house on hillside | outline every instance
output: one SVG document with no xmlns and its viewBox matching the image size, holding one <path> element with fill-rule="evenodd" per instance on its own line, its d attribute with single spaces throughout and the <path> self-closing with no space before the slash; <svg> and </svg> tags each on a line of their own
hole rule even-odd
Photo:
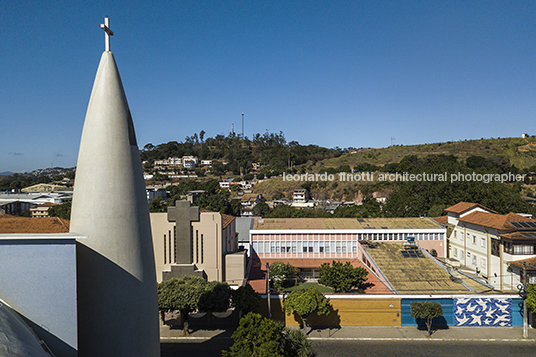
<svg viewBox="0 0 536 357">
<path fill-rule="evenodd" d="M 256 205 L 262 201 L 262 194 L 244 194 L 241 199 L 241 206 L 240 215 L 244 217 L 251 216 L 253 215 L 253 209 Z"/>
</svg>

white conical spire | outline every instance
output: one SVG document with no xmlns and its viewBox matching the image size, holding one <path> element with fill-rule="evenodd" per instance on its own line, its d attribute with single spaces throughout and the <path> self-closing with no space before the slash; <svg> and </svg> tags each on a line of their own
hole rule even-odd
<svg viewBox="0 0 536 357">
<path fill-rule="evenodd" d="M 77 248 L 79 346 L 79 356 L 159 356 L 159 331 L 155 267 L 148 207 L 142 168 L 131 115 L 113 54 L 106 50 L 101 57 L 87 111 L 81 140 L 75 180 L 70 231 L 89 237 L 79 241 Z"/>
</svg>

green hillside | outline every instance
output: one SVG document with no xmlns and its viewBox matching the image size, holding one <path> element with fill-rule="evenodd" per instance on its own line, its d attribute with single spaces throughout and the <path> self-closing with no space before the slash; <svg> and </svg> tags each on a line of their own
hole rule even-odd
<svg viewBox="0 0 536 357">
<path fill-rule="evenodd" d="M 453 142 L 413 145 L 404 146 L 400 145 L 384 148 L 370 149 L 363 149 L 349 153 L 345 153 L 338 157 L 326 159 L 316 164 L 317 167 L 339 167 L 345 165 L 352 167 L 362 163 L 368 163 L 379 166 L 391 163 L 398 163 L 403 158 L 409 155 L 416 155 L 420 157 L 443 154 L 448 155 L 453 155 L 463 160 L 471 156 L 481 156 L 487 158 L 508 159 L 510 163 L 520 169 L 525 169 L 536 165 L 536 137 L 531 137 L 527 138 L 511 138 L 489 139 L 472 140 Z"/>
</svg>

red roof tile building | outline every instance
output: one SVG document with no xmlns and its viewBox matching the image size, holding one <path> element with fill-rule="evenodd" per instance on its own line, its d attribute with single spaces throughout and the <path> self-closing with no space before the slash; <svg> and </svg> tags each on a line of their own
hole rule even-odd
<svg viewBox="0 0 536 357">
<path fill-rule="evenodd" d="M 452 232 L 449 237 L 449 258 L 459 262 L 461 266 L 473 271 L 484 279 L 495 288 L 501 290 L 516 290 L 520 280 L 519 270 L 513 270 L 509 265 L 517 266 L 516 262 L 536 257 L 536 221 L 524 215 L 513 213 L 502 215 L 479 204 L 465 202 L 461 202 L 446 209 L 448 216 L 448 224 L 452 227 Z"/>
</svg>

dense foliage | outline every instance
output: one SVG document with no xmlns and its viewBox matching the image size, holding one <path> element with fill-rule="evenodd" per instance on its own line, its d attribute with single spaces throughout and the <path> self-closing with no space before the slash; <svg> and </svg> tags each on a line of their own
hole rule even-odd
<svg viewBox="0 0 536 357">
<path fill-rule="evenodd" d="M 529 284 L 528 283 L 526 292 L 527 294 L 526 302 L 527 306 L 533 314 L 536 313 L 536 284 Z"/>
<path fill-rule="evenodd" d="M 297 273 L 297 269 L 289 263 L 275 262 L 269 266 L 269 275 L 275 289 L 280 291 L 286 279 L 293 275 Z"/>
<path fill-rule="evenodd" d="M 325 297 L 322 293 L 317 290 L 315 286 L 311 286 L 308 290 L 303 289 L 295 290 L 284 299 L 283 307 L 289 317 L 292 312 L 295 312 L 302 320 L 302 328 L 305 328 L 307 324 L 307 319 L 311 314 L 316 313 L 319 315 L 326 315 L 330 313 L 330 299 Z"/>
<path fill-rule="evenodd" d="M 304 146 L 295 141 L 287 143 L 282 132 L 274 133 L 255 134 L 251 139 L 247 137 L 243 138 L 231 132 L 228 136 L 217 135 L 213 138 L 204 138 L 205 131 L 199 133 L 185 138 L 184 142 L 173 141 L 155 146 L 151 144 L 147 144 L 140 153 L 143 161 L 153 162 L 154 160 L 165 159 L 169 157 L 196 156 L 203 159 L 225 160 L 228 164 L 224 167 L 215 167 L 216 175 L 223 174 L 224 169 L 236 175 L 240 174 L 241 168 L 243 173 L 248 173 L 252 167 L 252 163 L 259 163 L 265 167 L 259 174 L 271 176 L 281 173 L 289 164 L 296 165 L 304 164 L 309 162 L 313 163 L 327 158 L 340 156 L 342 149 L 329 149 L 313 145 Z"/>
<path fill-rule="evenodd" d="M 475 157 L 468 158 L 469 165 L 459 161 L 453 155 L 431 155 L 423 158 L 412 156 L 405 157 L 400 163 L 387 165 L 383 168 L 391 172 L 435 175 L 446 174 L 446 180 L 435 180 L 398 182 L 393 184 L 394 188 L 384 207 L 384 215 L 390 217 L 405 217 L 435 215 L 443 209 L 462 201 L 479 203 L 502 214 L 513 212 L 533 212 L 535 208 L 522 199 L 520 194 L 521 182 L 510 184 L 493 181 L 487 182 L 475 180 L 461 180 L 451 181 L 451 175 L 471 175 L 477 168 L 479 174 L 518 173 L 517 169 L 501 161 L 496 163 L 492 160 Z"/>
<path fill-rule="evenodd" d="M 48 211 L 48 215 L 51 217 L 59 217 L 65 219 L 70 220 L 71 212 L 71 208 L 72 200 L 70 199 L 65 202 L 61 204 L 59 204 L 55 206 L 50 207 Z"/>
<path fill-rule="evenodd" d="M 278 323 L 254 313 L 249 313 L 240 320 L 240 325 L 235 331 L 232 336 L 234 342 L 229 351 L 222 351 L 222 356 L 227 357 L 253 356 L 258 357 L 310 357 L 314 355 L 311 343 L 301 331 L 284 328 L 282 324 Z"/>
<path fill-rule="evenodd" d="M 443 312 L 441 304 L 437 302 L 424 301 L 420 302 L 414 302 L 410 303 L 411 311 L 411 317 L 424 320 L 430 337 L 432 333 L 431 330 L 433 318 L 439 317 L 443 315 Z"/>
<path fill-rule="evenodd" d="M 259 294 L 248 284 L 244 285 L 246 286 L 241 286 L 237 289 L 232 291 L 232 307 L 244 314 L 255 311 L 260 308 L 260 302 L 261 298 Z"/>
<path fill-rule="evenodd" d="M 283 326 L 271 320 L 264 318 L 260 314 L 249 313 L 240 320 L 239 326 L 232 335 L 235 343 L 230 347 L 230 351 L 222 351 L 224 357 L 252 356 L 267 357 L 284 357 L 281 341 L 282 337 Z"/>
<path fill-rule="evenodd" d="M 231 290 L 228 284 L 217 282 L 207 282 L 203 278 L 191 276 L 188 276 L 181 279 L 174 278 L 158 284 L 158 293 L 159 309 L 162 313 L 174 311 L 179 311 L 183 320 L 183 329 L 185 334 L 189 334 L 188 325 L 188 314 L 195 311 L 214 312 L 222 312 L 227 310 L 230 306 Z"/>
<path fill-rule="evenodd" d="M 42 183 L 48 184 L 49 183 L 53 183 L 57 181 L 61 181 L 65 176 L 71 180 L 75 178 L 75 173 L 73 169 L 55 168 L 50 168 L 52 169 L 39 170 L 29 173 L 16 173 L 6 176 L 0 176 L 0 192 L 10 191 L 14 190 L 17 191 L 23 188 Z"/>
<path fill-rule="evenodd" d="M 358 287 L 367 280 L 368 271 L 361 267 L 354 268 L 350 262 L 343 263 L 335 261 L 333 261 L 331 265 L 328 263 L 324 263 L 320 266 L 319 273 L 320 278 L 319 283 L 332 288 L 337 292 L 348 292 L 354 288 Z"/>
</svg>

